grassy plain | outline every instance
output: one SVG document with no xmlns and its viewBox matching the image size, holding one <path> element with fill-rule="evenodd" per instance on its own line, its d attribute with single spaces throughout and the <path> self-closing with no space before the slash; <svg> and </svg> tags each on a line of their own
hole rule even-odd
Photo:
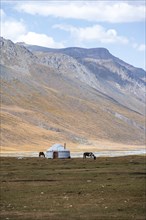
<svg viewBox="0 0 146 220">
<path fill-rule="evenodd" d="M 146 186 L 145 181 L 146 169 L 146 158 L 143 156 L 126 156 L 128 157 L 104 158 L 97 158 L 95 161 L 91 159 L 85 159 L 77 158 L 61 160 L 57 159 L 54 160 L 41 158 L 25 158 L 21 159 L 15 158 L 1 158 L 1 174 L 0 178 L 1 194 L 1 206 L 0 219 L 22 220 L 71 220 L 75 219 L 94 220 L 134 220 L 146 220 Z"/>
</svg>

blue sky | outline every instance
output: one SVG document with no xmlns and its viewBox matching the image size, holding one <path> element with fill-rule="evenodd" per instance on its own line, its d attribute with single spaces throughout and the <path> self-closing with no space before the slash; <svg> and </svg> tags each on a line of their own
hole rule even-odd
<svg viewBox="0 0 146 220">
<path fill-rule="evenodd" d="M 146 69 L 145 62 L 146 43 L 145 28 L 146 17 L 145 0 L 126 1 L 116 0 L 110 1 L 108 0 L 104 1 L 100 0 L 96 1 L 76 1 L 62 1 L 64 0 L 57 1 L 53 0 L 47 1 L 48 0 L 40 1 L 39 0 L 25 1 L 21 0 L 17 1 L 1 0 L 1 36 L 14 42 L 24 42 L 28 44 L 33 44 L 53 48 L 75 47 L 73 46 L 89 48 L 103 47 L 108 49 L 112 54 L 137 67 Z"/>
</svg>

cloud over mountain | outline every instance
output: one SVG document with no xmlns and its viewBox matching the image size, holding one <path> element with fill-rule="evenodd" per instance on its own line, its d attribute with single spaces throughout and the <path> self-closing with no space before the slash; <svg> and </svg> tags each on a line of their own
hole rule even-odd
<svg viewBox="0 0 146 220">
<path fill-rule="evenodd" d="M 18 21 L 12 18 L 5 14 L 4 10 L 1 9 L 1 36 L 5 37 L 3 38 L 11 39 L 15 42 L 24 42 L 28 44 L 32 44 L 49 47 L 58 48 L 64 47 L 63 43 L 59 42 L 55 42 L 53 38 L 44 34 L 43 34 L 32 32 L 29 31 L 23 20 Z"/>
<path fill-rule="evenodd" d="M 95 25 L 86 27 L 85 28 L 81 27 L 76 27 L 68 25 L 60 24 L 56 25 L 54 25 L 54 28 L 58 28 L 66 31 L 71 33 L 72 37 L 77 41 L 81 42 L 92 41 L 104 43 L 117 43 L 126 44 L 128 43 L 128 39 L 127 38 L 123 36 L 119 36 L 115 29 L 108 29 L 106 30 L 103 26 L 99 25 Z"/>
</svg>

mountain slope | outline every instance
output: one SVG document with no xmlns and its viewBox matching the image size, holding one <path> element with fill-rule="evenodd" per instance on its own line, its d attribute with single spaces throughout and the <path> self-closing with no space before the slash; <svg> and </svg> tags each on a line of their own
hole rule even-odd
<svg viewBox="0 0 146 220">
<path fill-rule="evenodd" d="M 2 150 L 9 150 L 23 151 L 27 150 L 32 151 L 44 150 L 50 146 L 50 144 L 58 142 L 66 142 L 73 151 L 78 151 L 81 147 L 91 149 L 97 147 L 97 143 L 111 143 L 127 145 L 143 145 L 145 140 L 144 133 L 144 118 L 143 111 L 144 103 L 141 97 L 141 89 L 139 94 L 139 87 L 135 88 L 136 94 L 134 97 L 132 92 L 128 90 L 125 92 L 124 83 L 120 85 L 122 89 L 116 88 L 115 83 L 116 79 L 114 77 L 118 70 L 113 73 L 109 66 L 108 72 L 101 71 L 102 75 L 95 73 L 87 63 L 90 62 L 92 63 L 97 62 L 99 68 L 99 62 L 102 63 L 102 68 L 104 69 L 103 61 L 102 57 L 105 55 L 102 49 L 100 52 L 100 56 L 91 61 L 81 59 L 89 59 L 86 55 L 79 53 L 78 58 L 72 55 L 52 50 L 48 52 L 39 51 L 35 52 L 30 50 L 22 45 L 16 44 L 8 40 L 0 38 L 1 52 L 1 89 L 2 107 L 1 105 Z M 144 87 L 144 81 L 140 78 L 135 78 L 134 82 L 141 83 Z M 125 95 L 127 91 L 127 96 L 131 103 L 127 103 Z M 113 55 L 109 55 L 110 59 Z M 94 58 L 91 55 L 90 59 Z"/>
<path fill-rule="evenodd" d="M 133 67 L 133 66 L 128 64 L 116 57 L 109 53 L 108 49 L 102 48 L 94 48 L 90 49 L 78 48 L 52 49 L 36 46 L 26 45 L 26 47 L 38 56 L 45 57 L 47 56 L 49 60 L 52 53 L 53 54 L 58 53 L 62 54 L 67 55 L 75 59 L 75 60 L 86 68 L 86 76 L 88 71 L 91 78 L 92 75 L 93 80 L 89 80 L 95 83 L 89 84 L 93 87 L 110 96 L 123 105 L 140 112 L 143 113 L 145 112 L 145 102 L 146 74 L 143 69 Z M 87 83 L 89 82 L 87 78 Z"/>
</svg>

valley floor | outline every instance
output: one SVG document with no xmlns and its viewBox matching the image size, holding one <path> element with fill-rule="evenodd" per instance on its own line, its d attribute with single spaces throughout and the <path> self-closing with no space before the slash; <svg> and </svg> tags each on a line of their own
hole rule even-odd
<svg viewBox="0 0 146 220">
<path fill-rule="evenodd" d="M 67 143 L 67 149 L 70 150 L 71 156 L 73 158 L 78 158 L 82 157 L 84 152 L 93 152 L 96 156 L 97 157 L 113 157 L 117 156 L 136 155 L 146 155 L 146 147 L 143 145 L 126 145 L 118 143 L 115 143 L 103 141 L 96 141 L 92 140 L 92 143 L 94 143 L 94 145 L 82 145 L 84 144 L 76 145 L 71 143 Z M 7 147 L 5 146 L 1 146 L 0 155 L 2 157 L 38 157 L 39 152 L 41 151 L 45 152 L 52 146 L 41 147 L 43 146 L 22 146 L 24 145 L 20 146 L 16 145 L 18 146 Z"/>
<path fill-rule="evenodd" d="M 22 220 L 44 219 L 59 220 L 74 220 L 72 219 L 81 220 L 98 220 L 96 219 L 105 220 L 145 220 L 146 212 L 146 186 L 145 182 L 146 168 L 146 156 L 127 156 L 125 157 L 100 157 L 95 160 L 91 159 L 71 158 L 73 159 L 57 159 L 53 160 L 44 158 L 21 158 L 1 157 L 1 173 L 0 177 L 1 195 L 0 201 L 1 205 L 0 219 Z"/>
</svg>

